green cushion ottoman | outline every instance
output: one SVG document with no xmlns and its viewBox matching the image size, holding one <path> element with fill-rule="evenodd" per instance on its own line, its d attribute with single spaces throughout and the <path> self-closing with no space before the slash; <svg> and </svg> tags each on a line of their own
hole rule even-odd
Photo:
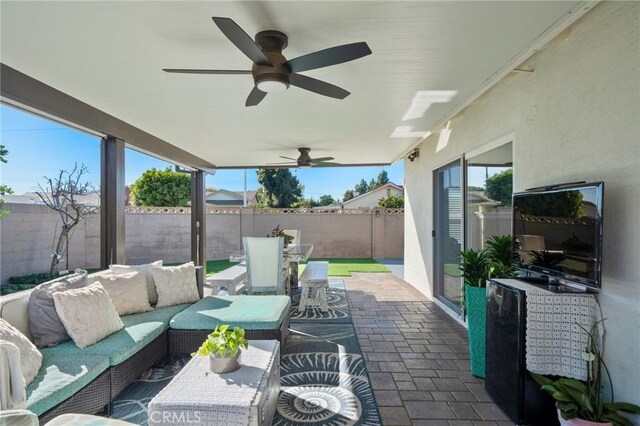
<svg viewBox="0 0 640 426">
<path fill-rule="evenodd" d="M 231 327 L 241 327 L 245 329 L 247 339 L 260 340 L 279 340 L 282 345 L 288 333 L 291 301 L 289 296 L 249 295 L 238 295 L 234 296 L 209 296 L 202 299 L 173 317 L 170 322 L 169 337 L 169 354 L 174 356 L 194 352 L 217 325 L 227 324 Z"/>
</svg>

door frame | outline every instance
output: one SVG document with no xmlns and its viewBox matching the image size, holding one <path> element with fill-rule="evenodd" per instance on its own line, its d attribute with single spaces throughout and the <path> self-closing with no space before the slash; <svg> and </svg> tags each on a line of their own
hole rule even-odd
<svg viewBox="0 0 640 426">
<path fill-rule="evenodd" d="M 442 279 L 443 273 L 438 261 L 439 253 L 437 233 L 437 229 L 441 219 L 440 214 L 438 195 L 440 195 L 439 186 L 439 178 L 438 174 L 442 171 L 457 165 L 460 169 L 460 179 L 461 189 L 460 193 L 461 199 L 461 250 L 465 245 L 465 217 L 464 210 L 465 206 L 466 190 L 465 183 L 466 181 L 465 160 L 464 154 L 455 159 L 439 166 L 432 170 L 432 177 L 433 185 L 432 192 L 433 218 L 431 236 L 432 234 L 432 248 L 433 256 L 432 260 L 433 272 L 433 296 L 440 302 L 444 304 L 455 312 L 461 314 L 460 306 L 444 297 L 444 283 Z"/>
</svg>

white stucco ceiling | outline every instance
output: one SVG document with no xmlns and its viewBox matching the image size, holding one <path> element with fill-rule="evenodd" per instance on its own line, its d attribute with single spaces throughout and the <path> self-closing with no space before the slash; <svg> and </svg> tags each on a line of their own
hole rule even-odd
<svg viewBox="0 0 640 426">
<path fill-rule="evenodd" d="M 278 155 L 297 157 L 297 147 L 312 147 L 311 157 L 330 156 L 345 164 L 390 163 L 415 143 L 421 135 L 453 111 L 550 28 L 570 19 L 568 14 L 579 2 L 495 2 L 413 1 L 409 2 L 307 1 L 283 2 L 1 2 L 0 61 L 218 166 L 256 166 L 279 161 Z M 161 68 L 250 69 L 251 63 L 215 26 L 210 16 L 231 17 L 252 36 L 260 30 L 275 29 L 287 33 L 290 45 L 283 53 L 288 59 L 332 46 L 366 40 L 374 54 L 355 61 L 302 73 L 348 89 L 352 94 L 344 100 L 331 99 L 292 87 L 287 92 L 271 94 L 258 106 L 247 108 L 243 104 L 254 83 L 250 75 L 179 75 L 162 73 Z M 447 102 L 434 103 L 415 119 L 406 116 L 416 93 L 430 90 Z"/>
</svg>

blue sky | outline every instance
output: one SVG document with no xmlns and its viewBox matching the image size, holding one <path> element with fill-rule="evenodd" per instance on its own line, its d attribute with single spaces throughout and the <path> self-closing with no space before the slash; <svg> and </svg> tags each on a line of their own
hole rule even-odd
<svg viewBox="0 0 640 426">
<path fill-rule="evenodd" d="M 62 169 L 68 170 L 73 167 L 74 162 L 83 163 L 89 168 L 88 180 L 98 187 L 100 176 L 100 140 L 96 137 L 5 105 L 0 105 L 0 144 L 5 145 L 9 152 L 8 163 L 0 165 L 0 182 L 11 187 L 16 194 L 33 191 L 35 185 L 43 181 L 42 176 L 55 176 Z M 345 190 L 351 188 L 364 177 L 367 181 L 376 177 L 383 167 L 345 167 L 334 168 L 291 169 L 293 173 L 305 187 L 304 196 L 317 198 L 325 193 L 341 199 Z M 126 154 L 125 181 L 129 185 L 146 170 L 153 167 L 162 169 L 173 165 L 127 148 Z M 214 175 L 207 176 L 207 186 L 237 191 L 242 191 L 244 183 L 244 170 L 220 170 Z M 404 173 L 402 161 L 385 168 L 391 181 L 402 185 Z M 250 191 L 258 187 L 255 170 L 247 170 L 247 187 Z"/>
</svg>

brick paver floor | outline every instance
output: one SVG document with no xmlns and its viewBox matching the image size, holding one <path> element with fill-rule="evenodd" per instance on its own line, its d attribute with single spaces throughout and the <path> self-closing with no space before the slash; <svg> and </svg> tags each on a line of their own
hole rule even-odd
<svg viewBox="0 0 640 426">
<path fill-rule="evenodd" d="M 485 392 L 483 380 L 470 375 L 469 360 L 466 330 L 439 307 L 404 281 L 389 273 L 353 273 L 351 277 L 345 279 L 353 319 L 384 425 L 457 425 L 512 425 L 508 418 Z"/>
</svg>

